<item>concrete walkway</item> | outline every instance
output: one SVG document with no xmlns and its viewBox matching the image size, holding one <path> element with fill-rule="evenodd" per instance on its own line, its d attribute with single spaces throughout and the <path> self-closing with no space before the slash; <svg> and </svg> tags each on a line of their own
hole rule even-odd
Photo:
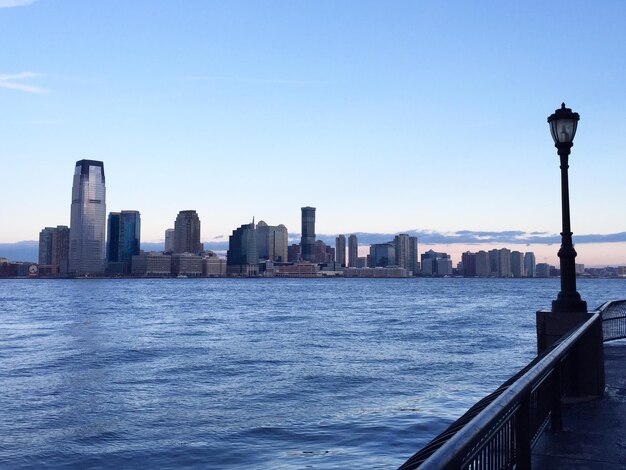
<svg viewBox="0 0 626 470">
<path fill-rule="evenodd" d="M 551 470 L 568 469 L 591 469 L 622 470 L 626 469 L 626 340 L 620 340 L 604 344 L 605 360 L 606 390 L 604 399 L 565 406 L 563 412 L 564 430 L 559 432 L 546 431 L 533 450 L 532 463 L 533 469 L 547 469 Z"/>
</svg>

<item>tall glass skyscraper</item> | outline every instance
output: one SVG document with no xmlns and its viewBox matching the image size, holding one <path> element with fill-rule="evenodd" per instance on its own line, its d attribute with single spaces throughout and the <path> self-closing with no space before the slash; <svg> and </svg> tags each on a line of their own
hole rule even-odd
<svg viewBox="0 0 626 470">
<path fill-rule="evenodd" d="M 109 214 L 108 225 L 107 252 L 107 262 L 110 273 L 130 274 L 132 269 L 131 264 L 132 256 L 140 254 L 140 212 L 124 210 L 120 212 L 113 212 Z"/>
<path fill-rule="evenodd" d="M 104 273 L 105 259 L 106 196 L 104 167 L 103 162 L 90 160 L 81 160 L 76 163 L 73 181 L 70 227 L 69 260 L 69 273 L 75 275 L 96 275 Z"/>
</svg>

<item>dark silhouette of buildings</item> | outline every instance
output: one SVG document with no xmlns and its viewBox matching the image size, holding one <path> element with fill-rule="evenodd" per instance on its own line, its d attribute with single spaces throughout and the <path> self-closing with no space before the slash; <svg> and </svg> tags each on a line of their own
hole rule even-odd
<svg viewBox="0 0 626 470">
<path fill-rule="evenodd" d="M 140 233 L 141 229 L 140 214 L 138 211 L 122 211 L 109 213 L 108 223 L 107 250 L 107 273 L 112 274 L 130 274 L 132 271 L 131 267 L 132 257 L 140 254 Z"/>
<path fill-rule="evenodd" d="M 348 267 L 358 267 L 358 240 L 356 234 L 351 234 L 348 239 Z"/>
<path fill-rule="evenodd" d="M 227 253 L 227 274 L 241 276 L 256 276 L 259 271 L 259 262 L 254 220 L 251 224 L 245 224 L 234 230 L 229 238 L 229 247 Z"/>
<path fill-rule="evenodd" d="M 48 272 L 52 275 L 57 275 L 61 273 L 67 273 L 69 252 L 69 227 L 65 226 L 59 226 L 55 227 L 46 227 L 41 230 L 39 237 L 39 246 L 38 263 L 42 266 L 48 266 Z"/>
<path fill-rule="evenodd" d="M 337 235 L 335 245 L 335 257 L 336 262 L 342 266 L 346 267 L 346 239 L 344 235 Z"/>
</svg>

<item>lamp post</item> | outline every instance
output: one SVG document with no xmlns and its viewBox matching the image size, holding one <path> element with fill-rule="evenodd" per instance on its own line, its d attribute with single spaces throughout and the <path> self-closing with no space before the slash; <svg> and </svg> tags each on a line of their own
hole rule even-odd
<svg viewBox="0 0 626 470">
<path fill-rule="evenodd" d="M 575 259 L 577 254 L 572 243 L 572 234 L 570 226 L 569 194 L 568 179 L 568 159 L 580 117 L 578 113 L 574 113 L 562 103 L 561 108 L 556 110 L 547 120 L 550 126 L 550 130 L 560 159 L 562 207 L 562 243 L 558 254 L 560 261 L 561 290 L 556 299 L 552 303 L 552 312 L 587 312 L 587 305 L 576 289 Z"/>
</svg>

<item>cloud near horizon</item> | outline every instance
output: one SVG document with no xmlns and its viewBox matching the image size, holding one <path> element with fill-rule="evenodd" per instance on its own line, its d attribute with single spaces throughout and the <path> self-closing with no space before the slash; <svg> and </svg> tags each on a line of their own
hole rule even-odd
<svg viewBox="0 0 626 470">
<path fill-rule="evenodd" d="M 15 90 L 29 93 L 44 94 L 48 92 L 46 89 L 39 87 L 22 83 L 20 81 L 27 79 L 40 77 L 42 75 L 27 71 L 15 74 L 0 74 L 0 88 Z"/>
</svg>

